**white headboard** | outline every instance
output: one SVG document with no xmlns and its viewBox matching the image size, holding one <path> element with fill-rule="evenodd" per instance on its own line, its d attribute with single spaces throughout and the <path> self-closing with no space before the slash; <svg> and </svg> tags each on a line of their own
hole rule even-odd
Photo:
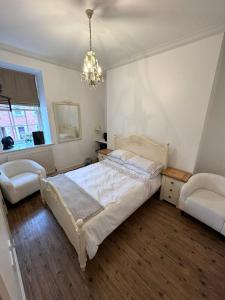
<svg viewBox="0 0 225 300">
<path fill-rule="evenodd" d="M 164 165 L 165 169 L 167 166 L 169 148 L 169 144 L 165 145 L 162 145 L 157 143 L 148 137 L 135 135 L 131 135 L 131 136 L 125 138 L 121 138 L 117 136 L 114 136 L 114 148 L 117 149 L 122 149 L 127 150 L 133 152 L 138 155 L 148 159 L 160 162 Z"/>
</svg>

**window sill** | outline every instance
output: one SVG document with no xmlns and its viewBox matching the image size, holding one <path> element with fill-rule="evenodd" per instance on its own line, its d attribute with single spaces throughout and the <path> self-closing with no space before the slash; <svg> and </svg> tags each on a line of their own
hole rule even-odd
<svg viewBox="0 0 225 300">
<path fill-rule="evenodd" d="M 30 144 L 28 145 L 17 145 L 10 149 L 6 150 L 2 150 L 1 148 L 0 153 L 1 154 L 8 154 L 13 152 L 24 151 L 31 149 L 36 149 L 46 147 L 53 145 L 52 143 L 47 143 L 49 144 L 35 145 Z"/>
</svg>

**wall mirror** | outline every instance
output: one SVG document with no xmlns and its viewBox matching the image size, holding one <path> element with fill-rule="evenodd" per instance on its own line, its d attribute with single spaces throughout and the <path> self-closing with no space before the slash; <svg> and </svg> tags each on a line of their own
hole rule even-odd
<svg viewBox="0 0 225 300">
<path fill-rule="evenodd" d="M 81 139 L 81 126 L 80 109 L 80 105 L 72 102 L 58 102 L 53 104 L 54 113 L 56 126 L 57 138 L 59 143 L 67 142 L 75 140 Z"/>
</svg>

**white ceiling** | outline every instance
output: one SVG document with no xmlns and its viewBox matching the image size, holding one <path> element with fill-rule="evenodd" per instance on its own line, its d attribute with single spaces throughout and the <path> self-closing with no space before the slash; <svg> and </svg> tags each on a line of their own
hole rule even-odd
<svg viewBox="0 0 225 300">
<path fill-rule="evenodd" d="M 106 69 L 131 61 L 158 51 L 225 30 L 225 0 L 97 0 L 41 0 L 1 0 L 0 15 L 0 48 L 6 49 L 39 58 L 76 69 L 80 69 L 84 55 L 88 48 L 88 21 L 84 12 L 86 8 L 95 8 L 95 13 L 93 17 L 93 47 L 97 55 L 100 64 Z"/>
</svg>

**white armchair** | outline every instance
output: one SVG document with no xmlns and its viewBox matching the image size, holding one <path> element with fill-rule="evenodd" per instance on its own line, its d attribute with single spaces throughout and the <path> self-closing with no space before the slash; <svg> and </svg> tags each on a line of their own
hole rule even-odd
<svg viewBox="0 0 225 300">
<path fill-rule="evenodd" d="M 178 207 L 183 211 L 187 213 L 211 227 L 225 236 L 225 177 L 219 175 L 206 173 L 200 173 L 192 176 L 188 182 L 184 184 L 181 190 L 180 198 L 178 203 Z"/>
<path fill-rule="evenodd" d="M 17 202 L 31 194 L 39 190 L 40 190 L 40 185 L 39 176 L 46 177 L 46 171 L 42 166 L 35 162 L 31 160 L 25 159 L 16 160 L 4 163 L 0 166 L 0 184 L 2 192 L 4 197 L 13 204 Z"/>
</svg>

